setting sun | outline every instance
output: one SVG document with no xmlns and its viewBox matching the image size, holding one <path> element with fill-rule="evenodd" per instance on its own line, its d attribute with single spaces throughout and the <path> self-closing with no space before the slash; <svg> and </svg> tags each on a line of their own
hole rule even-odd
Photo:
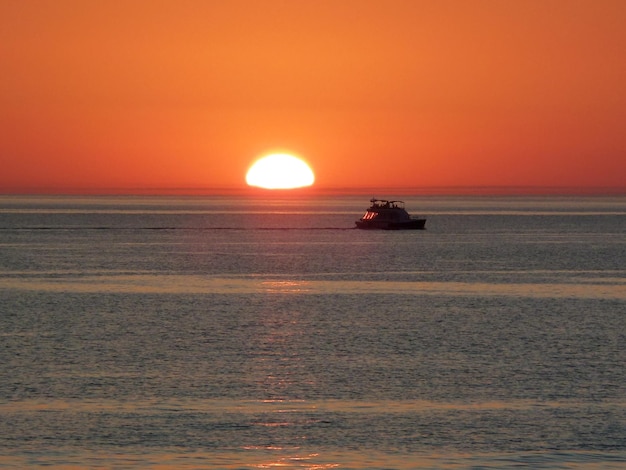
<svg viewBox="0 0 626 470">
<path fill-rule="evenodd" d="M 315 177 L 313 172 L 309 165 L 299 158 L 288 154 L 271 154 L 258 160 L 251 166 L 246 175 L 246 181 L 248 185 L 268 189 L 289 189 L 310 186 L 314 183 Z"/>
</svg>

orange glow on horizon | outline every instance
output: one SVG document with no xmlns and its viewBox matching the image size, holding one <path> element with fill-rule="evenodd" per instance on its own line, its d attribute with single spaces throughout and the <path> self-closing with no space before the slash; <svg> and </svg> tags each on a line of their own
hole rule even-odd
<svg viewBox="0 0 626 470">
<path fill-rule="evenodd" d="M 620 0 L 527 2 L 403 1 L 358 0 L 307 2 L 279 2 L 195 0 L 154 2 L 139 0 L 126 4 L 72 0 L 0 3 L 0 66 L 0 193 L 49 192 L 53 193 L 213 192 L 249 190 L 244 179 L 251 157 L 269 148 L 298 148 L 315 170 L 315 190 L 368 191 L 372 188 L 500 188 L 501 193 L 522 188 L 566 188 L 581 192 L 609 190 L 626 193 L 626 132 L 626 75 L 622 53 L 626 48 L 626 3 Z"/>
</svg>

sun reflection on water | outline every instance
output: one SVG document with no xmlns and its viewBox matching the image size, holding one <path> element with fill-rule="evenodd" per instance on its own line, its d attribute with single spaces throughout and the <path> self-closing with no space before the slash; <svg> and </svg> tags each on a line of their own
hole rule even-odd
<svg viewBox="0 0 626 470">
<path fill-rule="evenodd" d="M 263 281 L 261 284 L 264 289 L 266 293 L 301 293 L 310 292 L 311 290 L 310 281 L 290 280 L 272 280 L 270 281 Z"/>
<path fill-rule="evenodd" d="M 626 300 L 625 278 L 617 276 L 598 278 L 590 277 L 573 279 L 564 274 L 548 282 L 488 282 L 404 280 L 326 280 L 260 279 L 256 276 L 234 276 L 226 277 L 193 275 L 121 274 L 117 275 L 83 276 L 59 275 L 51 277 L 6 275 L 2 276 L 3 288 L 8 289 L 47 292 L 106 293 L 215 294 L 352 294 L 440 295 L 459 296 L 548 298 L 595 299 L 609 299 Z"/>
<path fill-rule="evenodd" d="M 310 454 L 281 457 L 266 463 L 260 463 L 252 466 L 255 468 L 265 469 L 270 468 L 305 468 L 309 470 L 317 470 L 335 468 L 339 467 L 339 463 L 313 463 L 311 460 L 321 457 L 319 453 L 308 453 Z"/>
</svg>

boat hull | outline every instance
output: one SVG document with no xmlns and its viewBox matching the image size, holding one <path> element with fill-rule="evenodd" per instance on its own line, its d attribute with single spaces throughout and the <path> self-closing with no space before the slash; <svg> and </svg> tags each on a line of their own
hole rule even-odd
<svg viewBox="0 0 626 470">
<path fill-rule="evenodd" d="M 425 228 L 426 219 L 412 219 L 408 221 L 396 222 L 369 220 L 365 221 L 361 220 L 355 222 L 358 229 L 371 230 L 424 230 Z"/>
</svg>

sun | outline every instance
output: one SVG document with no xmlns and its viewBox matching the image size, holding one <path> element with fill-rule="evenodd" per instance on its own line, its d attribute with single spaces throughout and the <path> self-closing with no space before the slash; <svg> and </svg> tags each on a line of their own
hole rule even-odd
<svg viewBox="0 0 626 470">
<path fill-rule="evenodd" d="M 305 161 L 292 155 L 283 153 L 276 153 L 261 158 L 253 163 L 246 175 L 246 181 L 248 185 L 268 189 L 290 189 L 310 186 L 315 182 L 315 177 L 313 171 Z"/>
</svg>

